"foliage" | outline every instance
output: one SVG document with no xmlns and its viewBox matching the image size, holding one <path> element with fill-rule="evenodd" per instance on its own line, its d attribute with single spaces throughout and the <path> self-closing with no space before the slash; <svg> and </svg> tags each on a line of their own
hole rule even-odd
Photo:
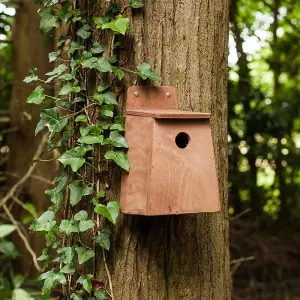
<svg viewBox="0 0 300 300">
<path fill-rule="evenodd" d="M 48 246 L 37 260 L 44 263 L 44 272 L 39 279 L 44 281 L 43 294 L 48 295 L 57 284 L 62 285 L 61 292 L 68 299 L 82 299 L 89 295 L 101 299 L 107 299 L 108 291 L 104 288 L 99 291 L 92 291 L 93 274 L 79 274 L 75 271 L 81 265 L 87 265 L 95 255 L 94 249 L 82 242 L 81 236 L 92 236 L 96 244 L 103 248 L 103 257 L 105 265 L 105 251 L 111 249 L 110 238 L 111 231 L 108 225 L 102 226 L 107 219 L 112 225 L 116 224 L 119 212 L 119 202 L 107 200 L 105 190 L 99 191 L 99 187 L 93 182 L 87 182 L 86 170 L 91 167 L 94 171 L 97 166 L 97 157 L 100 145 L 101 162 L 105 171 L 111 160 L 127 172 L 129 171 L 129 161 L 124 151 L 129 147 L 123 135 L 124 129 L 124 118 L 116 115 L 116 107 L 119 102 L 114 87 L 120 85 L 127 71 L 118 59 L 117 51 L 122 42 L 119 37 L 125 35 L 129 28 L 130 19 L 123 15 L 128 8 L 140 8 L 144 5 L 138 1 L 131 1 L 129 5 L 122 8 L 112 2 L 107 3 L 106 15 L 94 18 L 93 23 L 88 23 L 84 13 L 75 8 L 71 1 L 53 2 L 41 0 L 43 7 L 38 11 L 41 17 L 40 30 L 50 38 L 52 29 L 59 28 L 64 23 L 77 30 L 72 38 L 68 35 L 60 37 L 57 42 L 57 51 L 49 53 L 49 62 L 55 62 L 56 67 L 46 74 L 46 80 L 41 79 L 35 68 L 31 68 L 28 75 L 23 81 L 27 83 L 38 82 L 42 84 L 57 83 L 58 91 L 55 97 L 46 94 L 42 85 L 36 87 L 28 97 L 27 102 L 38 105 L 47 103 L 47 108 L 42 109 L 40 115 L 41 119 L 35 130 L 36 134 L 47 127 L 49 132 L 47 151 L 58 149 L 65 151 L 57 159 L 65 168 L 63 175 L 56 179 L 57 185 L 54 189 L 46 191 L 53 205 L 33 221 L 30 230 L 44 232 Z M 152 71 L 149 63 L 145 62 L 137 66 L 137 72 L 128 70 L 143 79 L 160 80 L 159 75 Z M 90 213 L 90 209 L 82 206 L 82 201 L 91 196 L 96 218 Z M 91 73 L 96 74 L 98 81 L 96 89 L 90 89 L 87 83 Z M 96 28 L 105 36 L 103 44 L 93 40 L 93 32 Z M 59 220 L 56 214 L 65 204 L 69 213 L 66 219 Z M 79 288 L 73 289 L 72 286 L 75 282 Z"/>
</svg>

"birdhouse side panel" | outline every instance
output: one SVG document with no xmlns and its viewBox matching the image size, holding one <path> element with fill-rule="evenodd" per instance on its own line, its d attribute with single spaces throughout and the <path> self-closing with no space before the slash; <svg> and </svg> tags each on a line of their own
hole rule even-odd
<svg viewBox="0 0 300 300">
<path fill-rule="evenodd" d="M 153 134 L 153 144 L 151 170 L 150 197 L 148 201 L 147 211 L 148 215 L 159 215 L 210 212 L 220 211 L 220 205 L 217 179 L 211 130 L 208 119 L 198 120 L 166 120 L 155 120 Z"/>
<path fill-rule="evenodd" d="M 121 212 L 129 214 L 137 214 L 146 215 L 150 178 L 151 153 L 152 145 L 152 135 L 154 119 L 150 118 L 134 116 L 127 116 L 125 124 L 126 130 L 125 137 L 129 145 L 129 148 L 127 154 L 130 164 L 130 169 L 129 173 L 124 173 L 122 177 L 121 194 Z"/>
</svg>

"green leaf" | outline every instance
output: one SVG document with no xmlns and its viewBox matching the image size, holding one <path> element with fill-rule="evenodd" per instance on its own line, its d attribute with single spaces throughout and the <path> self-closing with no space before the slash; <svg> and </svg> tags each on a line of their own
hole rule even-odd
<svg viewBox="0 0 300 300">
<path fill-rule="evenodd" d="M 36 259 L 39 261 L 45 261 L 49 259 L 48 250 L 46 247 L 44 250 L 43 248 L 42 255 Z"/>
<path fill-rule="evenodd" d="M 86 115 L 82 114 L 81 114 L 77 116 L 75 120 L 75 122 L 87 122 L 87 118 Z"/>
<path fill-rule="evenodd" d="M 88 213 L 84 210 L 82 210 L 80 211 L 74 215 L 74 219 L 78 221 L 83 221 L 87 220 L 88 216 Z"/>
<path fill-rule="evenodd" d="M 59 271 L 62 273 L 64 273 L 73 275 L 75 272 L 76 271 L 74 263 L 71 263 L 66 265 Z"/>
<path fill-rule="evenodd" d="M 113 105 L 103 105 L 99 110 L 100 114 L 107 117 L 113 117 L 113 113 L 114 107 Z"/>
<path fill-rule="evenodd" d="M 137 74 L 144 80 L 148 79 L 153 80 L 161 80 L 160 76 L 158 74 L 151 70 L 151 67 L 149 63 L 145 62 L 144 63 L 137 66 L 137 70 L 138 70 Z"/>
<path fill-rule="evenodd" d="M 83 39 L 85 39 L 89 38 L 91 34 L 90 30 L 90 26 L 88 24 L 84 24 L 76 33 L 77 35 Z"/>
<path fill-rule="evenodd" d="M 101 29 L 103 25 L 109 22 L 109 17 L 107 16 L 103 17 L 96 17 L 95 16 L 94 21 L 97 26 L 97 28 L 100 28 Z"/>
<path fill-rule="evenodd" d="M 33 67 L 29 69 L 29 72 L 30 76 L 28 76 L 23 80 L 26 84 L 27 83 L 33 82 L 38 80 L 38 77 L 36 73 L 37 72 L 37 68 L 33 68 Z"/>
<path fill-rule="evenodd" d="M 57 227 L 55 225 L 46 235 L 46 246 L 48 247 L 52 245 L 53 245 L 56 240 Z"/>
<path fill-rule="evenodd" d="M 45 279 L 44 284 L 42 289 L 43 293 L 43 295 L 48 295 L 57 282 L 58 282 L 64 285 L 66 284 L 66 280 L 65 276 L 61 273 L 54 273 L 52 269 L 51 271 L 49 271 L 40 275 L 40 279 Z"/>
<path fill-rule="evenodd" d="M 57 253 L 62 256 L 61 261 L 62 263 L 67 264 L 71 264 L 73 261 L 74 256 L 75 252 L 75 251 L 74 247 L 64 247 L 57 250 Z"/>
<path fill-rule="evenodd" d="M 44 90 L 41 86 L 37 86 L 31 93 L 27 99 L 27 103 L 34 104 L 41 104 L 45 98 L 45 95 L 43 94 Z"/>
<path fill-rule="evenodd" d="M 49 131 L 54 132 L 59 132 L 67 125 L 68 119 L 64 117 L 60 118 L 59 115 L 59 111 L 57 107 L 53 108 L 45 109 L 41 110 L 40 116 L 46 126 L 48 127 Z"/>
<path fill-rule="evenodd" d="M 54 15 L 52 6 L 48 7 L 44 7 L 39 10 L 39 13 L 41 17 L 40 25 L 40 29 L 42 33 L 46 33 L 50 31 L 53 28 L 58 28 L 60 27 L 60 23 L 57 17 Z"/>
<path fill-rule="evenodd" d="M 107 300 L 107 294 L 105 289 L 100 289 L 99 291 L 95 291 L 94 294 L 94 295 L 96 298 L 97 299 L 103 300 Z"/>
<path fill-rule="evenodd" d="M 103 58 L 98 59 L 97 63 L 95 64 L 95 68 L 101 72 L 110 72 L 112 71 L 112 67 L 107 58 L 101 57 Z"/>
<path fill-rule="evenodd" d="M 102 45 L 96 42 L 97 43 L 93 43 L 93 45 L 90 51 L 92 52 L 90 53 L 96 54 L 100 54 L 104 52 L 104 49 Z"/>
<path fill-rule="evenodd" d="M 133 8 L 140 8 L 144 6 L 145 5 L 141 2 L 137 0 L 131 0 L 130 2 L 130 6 Z"/>
<path fill-rule="evenodd" d="M 35 135 L 36 135 L 42 130 L 43 130 L 46 125 L 44 120 L 40 120 L 36 127 L 35 131 Z"/>
<path fill-rule="evenodd" d="M 119 208 L 120 206 L 118 202 L 112 201 L 114 202 L 108 202 L 107 206 L 106 206 L 102 204 L 98 204 L 94 209 L 95 212 L 102 215 L 110 221 L 111 223 L 116 224 L 116 222 L 119 212 Z"/>
<path fill-rule="evenodd" d="M 66 73 L 67 74 L 64 74 L 58 77 L 58 79 L 69 81 L 67 80 L 73 80 L 74 78 L 74 76 L 70 74 Z"/>
<path fill-rule="evenodd" d="M 110 248 L 110 237 L 111 231 L 107 228 L 103 228 L 99 233 L 99 235 L 93 238 L 97 244 L 107 250 L 111 249 Z"/>
<path fill-rule="evenodd" d="M 67 151 L 59 158 L 58 159 L 62 164 L 66 165 L 70 165 L 73 172 L 77 172 L 78 169 L 85 163 L 85 159 L 83 157 L 85 154 L 87 150 L 83 147 L 75 147 L 77 148 L 73 148 Z"/>
<path fill-rule="evenodd" d="M 122 124 L 118 123 L 114 123 L 110 125 L 110 130 L 124 131 L 124 126 Z"/>
<path fill-rule="evenodd" d="M 122 80 L 124 78 L 125 74 L 125 72 L 120 68 L 118 68 L 114 66 L 112 68 L 113 73 L 116 75 L 119 80 Z"/>
<path fill-rule="evenodd" d="M 59 227 L 60 230 L 66 233 L 67 237 L 68 236 L 72 233 L 76 233 L 79 232 L 79 222 L 73 219 L 71 220 L 62 220 Z"/>
<path fill-rule="evenodd" d="M 93 257 L 94 257 L 95 254 L 93 250 L 85 248 L 86 247 L 76 247 L 75 250 L 76 251 L 78 256 L 78 260 L 79 264 L 81 264 L 87 261 Z"/>
<path fill-rule="evenodd" d="M 92 135 L 96 136 L 100 135 L 103 131 L 102 126 L 101 128 L 98 124 L 96 125 L 93 124 L 88 126 L 82 127 L 84 126 L 80 127 L 80 132 L 81 136 L 85 136 L 89 134 Z"/>
<path fill-rule="evenodd" d="M 82 284 L 83 288 L 89 293 L 91 293 L 92 285 L 91 278 L 92 280 L 93 276 L 92 274 L 86 274 L 88 275 L 84 275 L 80 276 L 78 280 L 77 279 L 77 283 Z"/>
<path fill-rule="evenodd" d="M 50 82 L 55 78 L 59 76 L 64 72 L 67 70 L 67 66 L 65 64 L 61 64 L 55 68 L 51 71 L 45 74 L 48 76 L 51 76 L 45 81 L 48 83 Z"/>
<path fill-rule="evenodd" d="M 60 96 L 67 95 L 71 93 L 72 92 L 76 92 L 76 93 L 80 91 L 80 87 L 77 85 L 73 83 L 69 82 L 65 84 L 60 90 L 58 94 Z"/>
<path fill-rule="evenodd" d="M 17 249 L 13 242 L 4 240 L 1 240 L 0 243 L 0 253 L 2 253 L 8 257 L 13 259 L 17 258 L 20 254 Z"/>
<path fill-rule="evenodd" d="M 14 225 L 8 224 L 0 224 L 0 238 L 4 238 L 6 236 L 10 234 L 17 229 L 16 228 Z"/>
<path fill-rule="evenodd" d="M 116 19 L 108 23 L 106 23 L 102 25 L 102 29 L 110 29 L 117 33 L 119 33 L 123 35 L 125 35 L 127 28 L 128 22 L 129 24 L 129 20 L 130 19 L 121 17 Z"/>
<path fill-rule="evenodd" d="M 73 55 L 73 53 L 77 50 L 85 49 L 84 48 L 84 47 L 80 45 L 76 42 L 72 41 L 70 45 L 70 47 L 67 52 L 69 55 Z"/>
<path fill-rule="evenodd" d="M 55 187 L 54 189 L 46 190 L 45 193 L 46 194 L 50 197 L 51 202 L 59 207 L 60 207 L 60 206 L 62 202 L 64 197 L 64 193 L 62 191 L 58 191 Z"/>
<path fill-rule="evenodd" d="M 120 132 L 116 131 L 111 131 L 109 136 L 110 144 L 114 146 L 115 147 L 122 147 L 127 148 L 129 147 L 127 142 L 123 136 L 118 133 Z"/>
<path fill-rule="evenodd" d="M 34 298 L 30 296 L 30 295 L 26 290 L 19 288 L 15 289 L 14 289 L 12 293 L 12 298 L 10 299 L 15 300 L 34 300 Z"/>
<path fill-rule="evenodd" d="M 89 187 L 85 182 L 79 180 L 75 180 L 69 184 L 70 194 L 70 203 L 73 207 L 74 206 L 81 200 L 83 196 L 85 196 L 89 195 L 93 193 L 93 189 L 90 185 Z"/>
<path fill-rule="evenodd" d="M 55 215 L 53 211 L 46 211 L 38 218 L 34 220 L 30 227 L 31 230 L 36 231 L 49 231 L 55 226 L 56 222 L 54 219 L 55 217 Z"/>
<path fill-rule="evenodd" d="M 80 232 L 84 232 L 95 227 L 95 224 L 93 220 L 87 220 L 85 221 L 80 221 L 79 226 L 79 228 Z"/>
<path fill-rule="evenodd" d="M 50 62 L 56 61 L 58 57 L 59 57 L 61 52 L 59 51 L 55 52 L 50 52 L 48 55 L 49 59 L 49 63 Z"/>
<path fill-rule="evenodd" d="M 103 135 L 96 136 L 92 135 L 87 135 L 85 136 L 84 136 L 78 139 L 78 142 L 85 144 L 100 144 L 102 143 L 104 139 Z"/>
<path fill-rule="evenodd" d="M 82 67 L 85 68 L 95 68 L 97 65 L 98 59 L 96 57 L 92 57 L 88 59 L 83 61 L 82 63 Z"/>
<path fill-rule="evenodd" d="M 114 95 L 111 91 L 107 90 L 99 94 L 95 94 L 97 95 L 96 100 L 100 102 L 100 104 L 104 102 L 105 104 L 110 105 L 118 105 L 118 103 Z M 94 97 L 95 99 L 95 96 Z"/>
<path fill-rule="evenodd" d="M 105 153 L 105 158 L 111 160 L 115 161 L 119 166 L 128 172 L 129 172 L 129 162 L 127 157 L 125 153 L 121 151 L 109 151 Z"/>
</svg>

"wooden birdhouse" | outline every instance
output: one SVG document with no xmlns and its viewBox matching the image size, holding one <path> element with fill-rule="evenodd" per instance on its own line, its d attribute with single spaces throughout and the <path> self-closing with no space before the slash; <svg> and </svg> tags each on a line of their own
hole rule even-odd
<svg viewBox="0 0 300 300">
<path fill-rule="evenodd" d="M 128 156 L 130 164 L 130 173 L 123 173 L 121 192 L 121 211 L 126 214 L 147 215 L 165 215 L 210 212 L 220 211 L 220 205 L 219 194 L 210 124 L 210 113 L 189 112 L 178 110 L 176 91 L 173 87 L 143 87 L 133 86 L 128 89 L 126 108 L 126 139 L 129 144 Z"/>
</svg>

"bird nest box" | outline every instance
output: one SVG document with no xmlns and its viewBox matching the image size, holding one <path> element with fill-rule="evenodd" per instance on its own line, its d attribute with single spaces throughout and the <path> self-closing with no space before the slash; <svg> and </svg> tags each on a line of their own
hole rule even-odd
<svg viewBox="0 0 300 300">
<path fill-rule="evenodd" d="M 126 214 L 145 215 L 150 216 L 210 212 L 220 211 L 219 193 L 210 123 L 210 114 L 206 113 L 182 111 L 178 110 L 176 90 L 171 87 L 143 87 L 133 86 L 128 89 L 126 107 L 125 137 L 129 145 L 128 156 L 130 164 L 130 171 L 122 175 L 121 198 L 121 211 Z"/>
</svg>

